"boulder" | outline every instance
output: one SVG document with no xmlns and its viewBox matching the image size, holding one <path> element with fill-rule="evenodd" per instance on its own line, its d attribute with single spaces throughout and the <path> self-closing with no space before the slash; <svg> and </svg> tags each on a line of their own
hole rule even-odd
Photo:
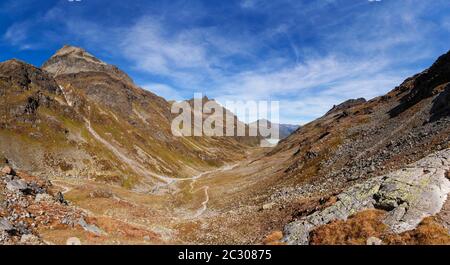
<svg viewBox="0 0 450 265">
<path fill-rule="evenodd" d="M 264 210 L 267 210 L 272 209 L 275 205 L 275 203 L 271 202 L 273 203 L 267 203 L 262 206 L 263 211 Z"/>
<path fill-rule="evenodd" d="M 5 218 L 0 218 L 0 231 L 6 231 L 6 232 L 14 230 L 14 228 L 12 224 Z"/>
<path fill-rule="evenodd" d="M 12 180 L 7 182 L 6 188 L 9 190 L 14 192 L 19 191 L 23 191 L 29 188 L 26 182 L 20 179 L 14 179 Z"/>
<path fill-rule="evenodd" d="M 37 194 L 35 198 L 35 202 L 51 202 L 53 201 L 53 197 L 50 195 L 46 193 L 39 193 L 41 194 Z"/>
<path fill-rule="evenodd" d="M 22 244 L 26 244 L 37 245 L 41 243 L 38 237 L 32 234 L 25 234 L 21 236 L 20 243 Z"/>
<path fill-rule="evenodd" d="M 3 173 L 9 175 L 14 175 L 12 176 L 16 175 L 16 173 L 10 166 L 4 166 L 1 171 Z"/>
<path fill-rule="evenodd" d="M 56 196 L 56 201 L 57 201 L 63 204 L 68 205 L 68 202 L 66 201 L 62 192 L 58 192 Z"/>
<path fill-rule="evenodd" d="M 376 237 L 369 237 L 366 242 L 366 245 L 381 245 L 383 244 L 382 240 Z"/>
<path fill-rule="evenodd" d="M 45 189 L 40 185 L 35 182 L 30 182 L 32 183 L 28 183 L 28 188 L 30 192 L 30 193 L 37 194 L 45 193 Z"/>
<path fill-rule="evenodd" d="M 105 233 L 99 228 L 95 225 L 89 224 L 83 219 L 85 218 L 80 218 L 78 223 L 83 229 L 96 235 L 101 235 Z"/>
<path fill-rule="evenodd" d="M 79 238 L 75 237 L 71 237 L 67 239 L 66 244 L 67 245 L 81 245 L 81 242 Z"/>
</svg>

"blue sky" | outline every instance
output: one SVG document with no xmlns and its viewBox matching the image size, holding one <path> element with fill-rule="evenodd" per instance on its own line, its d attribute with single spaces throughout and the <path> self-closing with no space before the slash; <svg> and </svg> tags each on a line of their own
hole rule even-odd
<svg viewBox="0 0 450 265">
<path fill-rule="evenodd" d="M 64 44 L 81 46 L 104 61 L 117 65 L 131 76 L 137 84 L 169 99 L 192 98 L 195 91 L 220 100 L 280 100 L 280 122 L 291 123 L 305 123 L 322 115 L 334 105 L 350 98 L 362 97 L 371 98 L 389 91 L 409 76 L 426 69 L 438 56 L 450 50 L 450 0 L 383 0 L 379 1 L 359 0 L 281 0 L 273 1 L 253 0 L 201 1 L 83 0 L 76 2 L 65 0 L 2 0 L 0 6 L 0 61 L 17 58 L 39 66 Z"/>
</svg>

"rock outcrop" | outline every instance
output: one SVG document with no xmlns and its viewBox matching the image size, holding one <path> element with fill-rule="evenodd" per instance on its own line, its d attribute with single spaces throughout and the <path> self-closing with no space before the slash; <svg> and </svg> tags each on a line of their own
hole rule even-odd
<svg viewBox="0 0 450 265">
<path fill-rule="evenodd" d="M 61 93 L 60 89 L 55 80 L 51 76 L 51 75 L 41 69 L 38 68 L 24 62 L 14 59 L 0 63 L 0 81 L 4 82 L 9 85 L 8 89 L 9 91 L 13 90 L 22 92 L 28 90 L 32 89 L 32 86 L 39 87 L 46 91 L 53 93 Z"/>
<path fill-rule="evenodd" d="M 346 220 L 349 216 L 361 211 L 369 209 L 380 209 L 389 211 L 383 222 L 395 233 L 401 233 L 413 229 L 426 217 L 439 213 L 450 192 L 450 181 L 446 176 L 450 166 L 450 148 L 431 155 L 402 169 L 383 176 L 373 178 L 350 187 L 337 196 L 337 202 L 329 207 L 286 225 L 284 241 L 289 244 L 309 244 L 309 233 L 318 226 L 324 225 L 336 220 Z"/>
<path fill-rule="evenodd" d="M 326 114 L 326 115 L 340 111 L 342 111 L 361 104 L 366 102 L 366 99 L 362 98 L 357 98 L 359 99 L 351 99 L 347 100 L 344 102 L 337 105 L 334 105 Z"/>
</svg>

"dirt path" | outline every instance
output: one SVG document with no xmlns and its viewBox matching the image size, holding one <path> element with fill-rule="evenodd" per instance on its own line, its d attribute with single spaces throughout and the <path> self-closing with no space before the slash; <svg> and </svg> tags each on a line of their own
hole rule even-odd
<svg viewBox="0 0 450 265">
<path fill-rule="evenodd" d="M 63 195 L 71 191 L 74 188 L 65 185 L 60 183 L 62 182 L 58 180 L 52 180 L 53 185 L 54 185 L 63 189 L 61 192 Z"/>
<path fill-rule="evenodd" d="M 203 188 L 205 196 L 205 200 L 202 202 L 202 206 L 192 218 L 193 219 L 200 217 L 207 209 L 208 201 L 209 203 L 209 194 L 208 192 L 209 186 L 204 186 Z"/>
<path fill-rule="evenodd" d="M 177 178 L 165 177 L 166 182 L 167 184 L 163 186 L 165 186 L 169 185 L 176 184 L 183 181 L 191 181 L 189 184 L 189 194 L 193 194 L 203 189 L 205 198 L 201 204 L 201 208 L 193 215 L 186 217 L 186 219 L 195 219 L 199 217 L 205 213 L 208 208 L 208 204 L 210 197 L 208 191 L 210 187 L 206 185 L 199 188 L 195 190 L 195 183 L 201 178 L 209 175 L 214 173 L 227 171 L 232 169 L 239 165 L 239 163 L 235 163 L 237 164 L 223 166 L 223 167 L 201 173 L 195 176 L 188 178 Z"/>
</svg>

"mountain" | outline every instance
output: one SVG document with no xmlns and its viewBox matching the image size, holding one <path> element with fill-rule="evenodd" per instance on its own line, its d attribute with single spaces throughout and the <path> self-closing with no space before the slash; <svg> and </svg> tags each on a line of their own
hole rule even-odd
<svg viewBox="0 0 450 265">
<path fill-rule="evenodd" d="M 278 127 L 279 131 L 279 139 L 283 139 L 287 137 L 300 127 L 301 126 L 289 124 L 280 124 L 272 123 L 272 122 L 265 119 L 261 119 L 259 120 L 254 122 L 249 125 L 252 125 L 257 126 L 261 123 L 263 123 L 265 127 L 266 123 L 268 127 L 268 128 L 272 128 L 272 125 Z"/>
<path fill-rule="evenodd" d="M 177 177 L 190 176 L 206 169 L 222 165 L 243 157 L 251 144 L 240 141 L 233 137 L 220 138 L 208 137 L 174 137 L 171 132 L 171 123 L 174 116 L 170 110 L 170 104 L 164 99 L 135 85 L 128 75 L 116 67 L 101 61 L 81 48 L 69 46 L 64 46 L 39 68 L 17 60 L 13 60 L 0 63 L 0 82 L 2 105 L 2 118 L 0 132 L 0 149 L 11 165 L 38 175 L 68 176 L 78 178 L 91 178 L 101 182 L 113 183 L 138 190 L 149 191 L 161 182 L 167 181 L 166 177 Z"/>
<path fill-rule="evenodd" d="M 278 124 L 279 128 L 280 132 L 279 131 L 280 137 L 280 139 L 282 139 L 286 138 L 300 127 L 301 126 L 289 124 Z"/>
</svg>

